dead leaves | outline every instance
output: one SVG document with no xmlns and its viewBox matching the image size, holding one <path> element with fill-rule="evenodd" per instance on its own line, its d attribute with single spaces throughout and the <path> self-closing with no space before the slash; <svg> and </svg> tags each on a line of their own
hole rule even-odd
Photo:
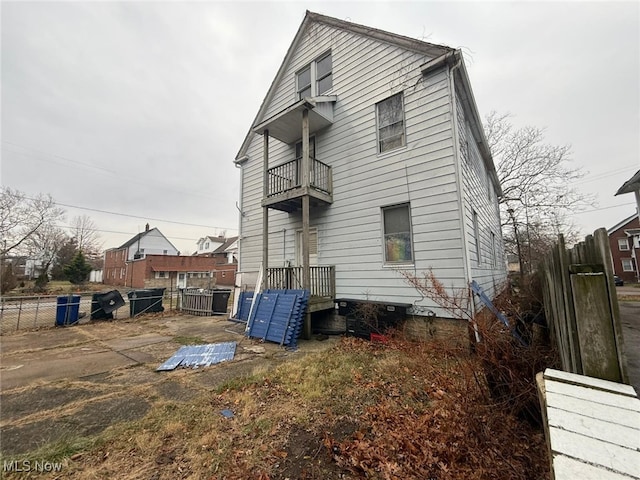
<svg viewBox="0 0 640 480">
<path fill-rule="evenodd" d="M 544 442 L 531 428 L 500 408 L 495 408 L 486 402 L 486 396 L 471 373 L 462 368 L 456 371 L 457 375 L 446 375 L 429 368 L 416 369 L 406 366 L 439 361 L 423 349 L 421 358 L 417 360 L 415 349 L 407 352 L 409 360 L 393 372 L 379 372 L 380 378 L 365 380 L 363 375 L 355 375 L 354 380 L 362 390 L 376 390 L 378 401 L 366 408 L 357 421 L 361 428 L 341 443 L 327 435 L 324 444 L 338 465 L 358 476 L 388 480 L 405 479 L 471 480 L 476 479 L 510 479 L 547 478 L 547 463 Z M 404 349 L 406 345 L 396 344 L 390 347 Z"/>
</svg>

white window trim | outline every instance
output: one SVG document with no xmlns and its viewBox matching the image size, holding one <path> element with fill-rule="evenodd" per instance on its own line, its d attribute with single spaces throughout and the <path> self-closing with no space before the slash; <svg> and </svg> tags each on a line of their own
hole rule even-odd
<svg viewBox="0 0 640 480">
<path fill-rule="evenodd" d="M 624 272 L 634 272 L 633 263 L 632 258 L 621 258 L 622 270 Z M 630 268 L 626 268 L 626 260 L 628 263 L 628 267 Z"/>
<path fill-rule="evenodd" d="M 621 251 L 628 251 L 630 250 L 629 245 L 628 238 L 619 238 L 617 239 L 618 245 L 618 250 Z M 622 242 L 624 242 L 624 246 L 625 248 L 622 247 Z"/>
<path fill-rule="evenodd" d="M 411 210 L 411 206 L 410 202 L 405 202 L 401 203 L 382 206 L 380 209 L 380 219 L 382 243 L 382 266 L 388 268 L 392 268 L 400 266 L 411 266 L 415 265 L 415 253 L 413 239 L 413 230 Z M 411 260 L 396 262 L 386 260 L 386 242 L 385 235 L 386 235 L 384 223 L 384 210 L 394 208 L 400 207 L 403 206 L 407 206 L 409 217 L 409 233 L 411 248 Z"/>
<path fill-rule="evenodd" d="M 406 108 L 404 96 L 404 92 L 401 91 L 387 97 L 375 103 L 374 110 L 376 125 L 376 151 L 378 157 L 384 157 L 384 156 L 399 152 L 406 149 L 408 145 L 406 127 L 406 117 L 405 112 Z M 382 152 L 380 150 L 380 130 L 378 112 L 378 105 L 397 95 L 400 95 L 402 99 L 402 122 L 404 143 L 401 145 L 392 149 Z"/>
</svg>

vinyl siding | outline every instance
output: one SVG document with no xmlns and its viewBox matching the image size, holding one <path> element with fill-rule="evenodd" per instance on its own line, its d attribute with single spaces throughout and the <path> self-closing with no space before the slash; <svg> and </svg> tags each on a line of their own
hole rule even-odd
<svg viewBox="0 0 640 480">
<path fill-rule="evenodd" d="M 500 291 L 506 280 L 506 264 L 497 197 L 495 193 L 495 187 L 488 177 L 488 172 L 479 150 L 461 101 L 456 94 L 456 103 L 461 154 L 460 156 L 463 175 L 464 207 L 467 237 L 466 242 L 470 257 L 471 269 L 471 275 L 491 298 Z M 477 212 L 479 239 L 476 238 L 473 220 L 473 212 Z M 492 232 L 495 236 L 495 259 L 492 253 Z M 476 241 L 479 242 L 480 257 L 479 259 L 476 250 Z M 489 197 L 489 189 L 493 190 Z"/>
<path fill-rule="evenodd" d="M 441 316 L 448 315 L 405 283 L 394 267 L 384 265 L 382 207 L 410 202 L 414 263 L 407 267 L 419 275 L 431 267 L 444 285 L 462 287 L 466 285 L 463 250 L 462 223 L 459 215 L 449 82 L 445 69 L 423 77 L 420 68 L 430 57 L 348 32 L 335 29 L 315 23 L 301 41 L 275 90 L 262 121 L 296 101 L 295 72 L 331 48 L 333 65 L 333 88 L 330 94 L 338 96 L 334 111 L 334 124 L 316 135 L 316 157 L 333 168 L 333 205 L 311 209 L 310 226 L 318 228 L 318 265 L 335 265 L 337 296 L 416 304 L 431 309 Z M 248 161 L 243 165 L 241 254 L 239 271 L 258 271 L 262 254 L 262 193 L 263 137 L 254 134 L 247 149 Z M 399 92 L 404 94 L 406 146 L 383 154 L 377 154 L 376 103 Z M 300 211 L 290 214 L 269 210 L 269 265 L 273 267 L 296 262 L 295 232 L 302 227 Z M 294 147 L 271 138 L 269 162 L 272 166 L 294 158 Z"/>
</svg>

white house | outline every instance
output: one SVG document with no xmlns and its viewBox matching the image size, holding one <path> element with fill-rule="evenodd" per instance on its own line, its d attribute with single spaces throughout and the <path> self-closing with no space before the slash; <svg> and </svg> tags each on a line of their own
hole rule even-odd
<svg viewBox="0 0 640 480">
<path fill-rule="evenodd" d="M 203 255 L 210 254 L 214 252 L 226 242 L 226 238 L 223 236 L 207 236 L 200 238 L 197 242 L 197 249 L 194 255 Z"/>
<path fill-rule="evenodd" d="M 265 281 L 268 288 L 306 286 L 316 298 L 327 300 L 310 309 L 333 308 L 333 298 L 365 299 L 410 304 L 412 313 L 421 314 L 431 310 L 443 318 L 449 315 L 406 283 L 398 271 L 402 269 L 418 275 L 430 268 L 445 286 L 464 288 L 475 279 L 491 298 L 505 284 L 506 276 L 498 203 L 501 190 L 460 51 L 313 13 L 308 11 L 234 161 L 241 171 L 240 206 L 239 273 L 252 280 L 262 264 L 266 269 Z"/>
</svg>

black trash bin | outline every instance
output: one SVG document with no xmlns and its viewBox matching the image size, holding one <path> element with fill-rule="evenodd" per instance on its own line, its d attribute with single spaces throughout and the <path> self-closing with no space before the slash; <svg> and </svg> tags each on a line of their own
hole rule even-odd
<svg viewBox="0 0 640 480">
<path fill-rule="evenodd" d="M 113 319 L 113 312 L 126 304 L 119 291 L 114 290 L 109 292 L 95 293 L 92 295 L 91 310 L 91 320 Z"/>
<path fill-rule="evenodd" d="M 134 290 L 127 293 L 130 304 L 130 316 L 134 317 L 141 314 L 148 313 L 162 312 L 164 309 L 162 302 L 165 288 L 157 288 L 153 289 L 148 289 Z"/>
<path fill-rule="evenodd" d="M 231 294 L 231 290 L 225 289 L 215 289 L 213 291 L 212 314 L 226 314 L 228 307 L 228 302 Z"/>
</svg>

